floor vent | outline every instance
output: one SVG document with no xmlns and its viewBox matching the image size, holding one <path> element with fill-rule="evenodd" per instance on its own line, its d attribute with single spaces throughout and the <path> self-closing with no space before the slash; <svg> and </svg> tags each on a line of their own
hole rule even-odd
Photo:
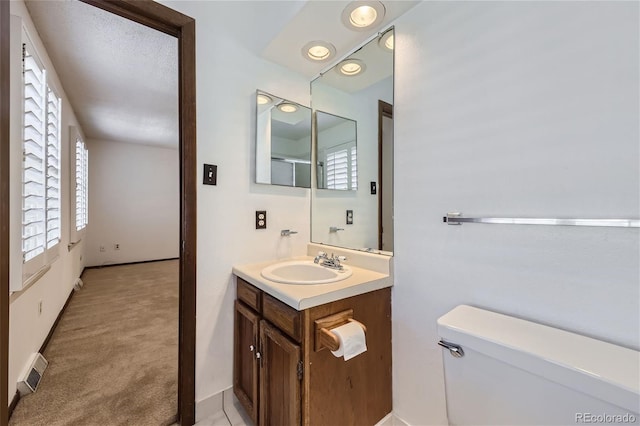
<svg viewBox="0 0 640 426">
<path fill-rule="evenodd" d="M 84 284 L 82 280 L 79 278 L 78 277 L 74 285 L 74 290 L 78 291 L 82 288 Z"/>
<path fill-rule="evenodd" d="M 32 357 L 25 372 L 22 376 L 22 378 L 18 383 L 18 390 L 22 396 L 32 393 L 36 391 L 44 372 L 48 365 L 48 361 L 39 353 L 35 353 Z"/>
</svg>

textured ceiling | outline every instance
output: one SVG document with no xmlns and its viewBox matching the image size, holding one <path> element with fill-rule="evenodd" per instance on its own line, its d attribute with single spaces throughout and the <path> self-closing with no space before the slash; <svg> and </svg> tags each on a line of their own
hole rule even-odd
<svg viewBox="0 0 640 426">
<path fill-rule="evenodd" d="M 34 23 L 60 78 L 86 137 L 90 138 L 168 147 L 178 147 L 178 56 L 177 39 L 157 31 L 75 0 L 43 1 L 26 0 L 26 4 Z"/>
</svg>

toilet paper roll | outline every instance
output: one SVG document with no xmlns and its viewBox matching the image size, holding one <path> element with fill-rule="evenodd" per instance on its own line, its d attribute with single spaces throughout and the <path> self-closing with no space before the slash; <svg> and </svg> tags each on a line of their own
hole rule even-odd
<svg viewBox="0 0 640 426">
<path fill-rule="evenodd" d="M 344 360 L 346 361 L 366 351 L 367 350 L 365 334 L 363 329 L 358 322 L 353 321 L 330 330 L 337 336 L 340 343 L 339 349 L 335 351 L 331 351 L 334 356 L 339 357 L 344 356 Z"/>
</svg>

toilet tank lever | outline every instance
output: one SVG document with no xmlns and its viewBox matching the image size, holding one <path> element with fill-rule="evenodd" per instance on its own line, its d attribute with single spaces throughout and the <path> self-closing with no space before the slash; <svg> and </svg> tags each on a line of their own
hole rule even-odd
<svg viewBox="0 0 640 426">
<path fill-rule="evenodd" d="M 464 356 L 464 352 L 461 346 L 458 345 L 453 343 L 447 342 L 443 340 L 440 340 L 437 344 L 449 350 L 452 356 L 457 357 L 455 358 L 460 358 Z"/>
</svg>

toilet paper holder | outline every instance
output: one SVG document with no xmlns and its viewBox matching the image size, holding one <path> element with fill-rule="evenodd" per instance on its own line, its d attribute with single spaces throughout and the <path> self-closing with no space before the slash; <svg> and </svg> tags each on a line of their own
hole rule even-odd
<svg viewBox="0 0 640 426">
<path fill-rule="evenodd" d="M 338 350 L 340 343 L 337 336 L 330 330 L 350 322 L 357 322 L 363 329 L 366 334 L 367 330 L 365 325 L 353 319 L 353 309 L 348 309 L 329 316 L 318 319 L 314 321 L 315 327 L 315 344 L 314 349 L 316 352 L 326 348 L 333 351 Z"/>
</svg>

